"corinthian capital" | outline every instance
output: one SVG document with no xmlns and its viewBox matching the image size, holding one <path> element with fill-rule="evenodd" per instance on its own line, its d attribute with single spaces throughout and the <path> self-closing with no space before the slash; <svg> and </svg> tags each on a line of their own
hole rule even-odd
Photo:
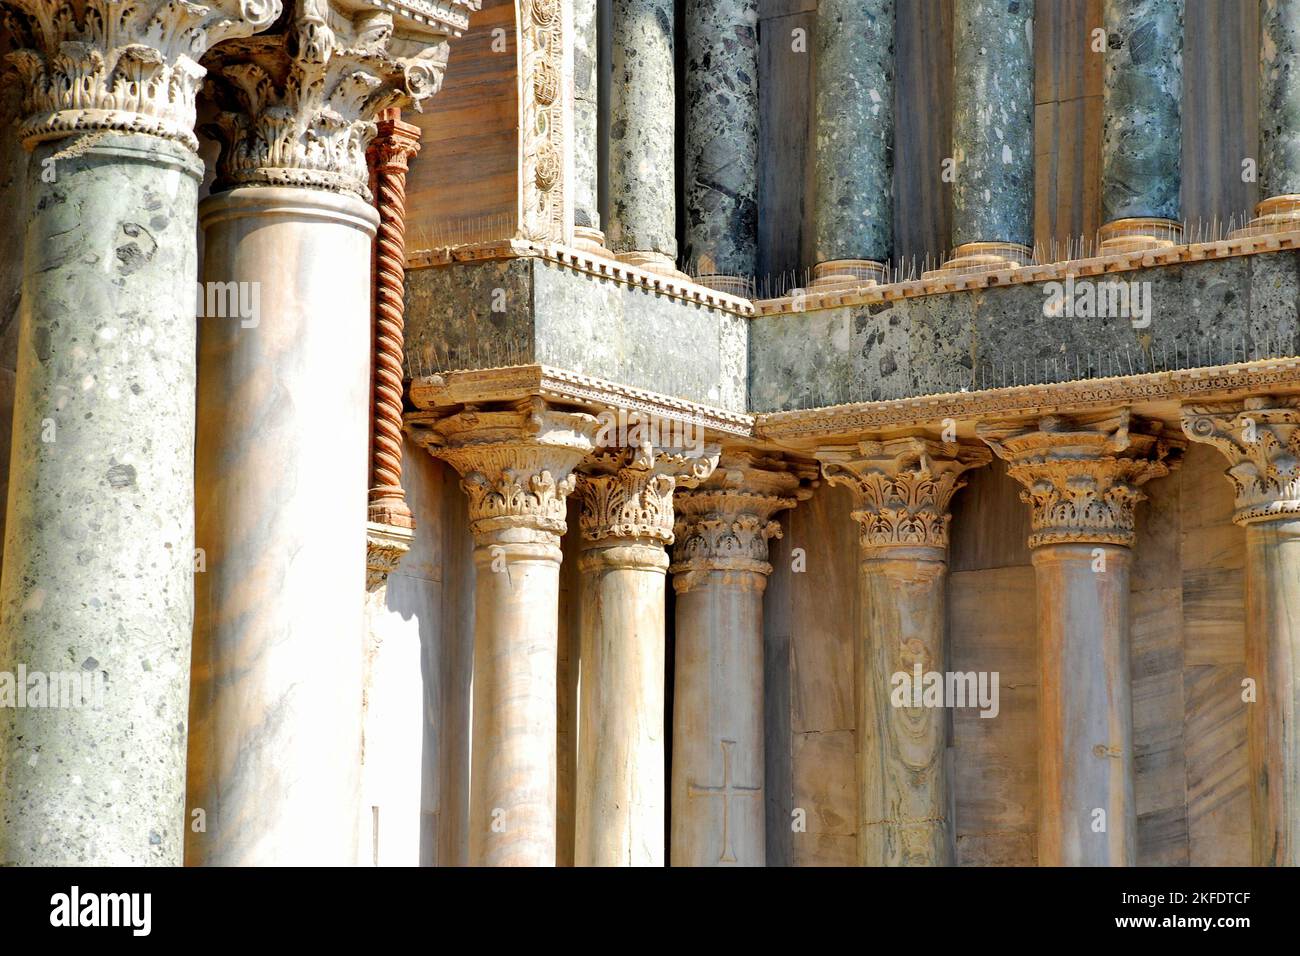
<svg viewBox="0 0 1300 956">
<path fill-rule="evenodd" d="M 14 37 L 14 51 L 8 55 L 24 84 L 25 105 L 18 138 L 29 148 L 39 142 L 85 131 L 114 131 L 151 134 L 183 143 L 196 151 L 198 144 L 194 133 L 196 93 L 205 71 L 198 62 L 210 46 L 228 38 L 244 37 L 270 26 L 282 12 L 281 0 L 210 0 L 204 4 L 187 0 L 0 0 L 5 22 Z"/>
<path fill-rule="evenodd" d="M 1186 442 L 1163 434 L 1163 422 L 1134 420 L 1125 409 L 1099 417 L 1072 419 L 1051 415 L 1031 424 L 1012 422 L 979 425 L 977 432 L 1008 465 L 1008 473 L 1024 486 L 1020 498 L 1032 507 L 1030 548 L 1062 543 L 1088 543 L 1133 546 L 1136 505 L 1146 497 L 1138 488 L 1152 479 L 1165 476 L 1180 459 Z"/>
<path fill-rule="evenodd" d="M 1188 438 L 1217 447 L 1229 461 L 1227 476 L 1234 486 L 1236 501 L 1235 522 L 1244 525 L 1252 522 L 1300 515 L 1300 399 L 1293 397 L 1257 397 L 1226 405 L 1184 407 L 1181 427 Z"/>
<path fill-rule="evenodd" d="M 575 486 L 574 467 L 591 452 L 599 423 L 593 415 L 554 410 L 538 399 L 511 409 L 484 411 L 470 409 L 412 430 L 417 440 L 434 455 L 450 463 L 462 477 L 461 486 L 469 498 L 470 530 L 481 543 L 500 531 L 523 530 L 559 536 L 566 530 L 566 499 Z"/>
<path fill-rule="evenodd" d="M 303 186 L 350 193 L 369 199 L 366 153 L 381 112 L 392 107 L 416 109 L 440 88 L 446 67 L 450 37 L 459 35 L 468 24 L 468 12 L 478 7 L 480 0 L 294 0 L 294 15 L 269 34 L 225 44 L 206 58 L 214 97 L 223 110 L 211 130 L 224 146 L 218 164 L 218 190 L 248 184 Z"/>
<path fill-rule="evenodd" d="M 854 446 L 825 448 L 816 454 L 822 465 L 822 474 L 830 484 L 847 486 L 853 491 L 857 507 L 852 514 L 860 526 L 860 542 L 865 552 L 902 547 L 921 547 L 947 550 L 950 517 L 949 506 L 953 496 L 965 483 L 963 472 L 986 464 L 992 457 L 983 447 L 938 441 L 920 435 L 863 441 Z"/>
<path fill-rule="evenodd" d="M 671 544 L 674 539 L 673 493 L 678 486 L 691 487 L 706 479 L 718 465 L 718 448 L 707 448 L 700 452 L 656 451 L 648 445 L 635 449 L 625 449 L 599 454 L 588 462 L 579 485 L 581 506 L 580 527 L 585 541 L 597 541 L 613 538 L 639 539 Z"/>
</svg>

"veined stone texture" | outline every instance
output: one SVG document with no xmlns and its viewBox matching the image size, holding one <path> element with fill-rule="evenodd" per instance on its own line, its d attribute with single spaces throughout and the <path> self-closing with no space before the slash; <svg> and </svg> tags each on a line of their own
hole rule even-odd
<svg viewBox="0 0 1300 956">
<path fill-rule="evenodd" d="M 576 165 L 574 183 L 574 206 L 575 226 L 600 229 L 598 198 L 599 173 L 598 128 L 598 85 L 597 80 L 598 48 L 597 18 L 598 0 L 574 0 L 574 38 L 573 61 L 575 98 L 574 111 L 574 156 Z"/>
<path fill-rule="evenodd" d="M 1300 54 L 1300 0 L 1264 0 L 1260 4 L 1260 140 L 1261 151 L 1259 167 L 1260 194 L 1262 198 L 1300 193 L 1300 71 L 1297 67 L 1297 58 Z"/>
<path fill-rule="evenodd" d="M 1104 112 L 1102 138 L 1102 222 L 1134 217 L 1180 218 L 1183 0 L 1105 0 L 1104 17 L 1107 40 L 1103 79 Z"/>
<path fill-rule="evenodd" d="M 816 79 L 816 260 L 822 262 L 838 259 L 888 260 L 892 252 L 893 212 L 892 160 L 894 115 L 894 0 L 822 0 L 818 7 Z"/>
<path fill-rule="evenodd" d="M 157 137 L 102 132 L 69 146 L 68 139 L 38 146 L 31 159 L 28 186 L 33 211 L 27 223 L 13 457 L 0 610 L 0 671 L 93 672 L 107 679 L 102 708 L 0 708 L 0 864 L 87 865 L 177 865 L 181 862 L 194 564 L 193 471 L 195 354 L 196 201 L 201 168 L 189 147 Z M 54 157 L 55 181 L 43 181 L 44 160 Z"/>
<path fill-rule="evenodd" d="M 609 158 L 610 216 L 607 232 L 611 248 L 619 252 L 635 251 L 658 253 L 674 260 L 677 256 L 676 223 L 674 40 L 674 0 L 613 0 L 613 40 Z"/>
<path fill-rule="evenodd" d="M 953 246 L 969 242 L 1004 242 L 1033 245 L 1034 115 L 1033 0 L 956 0 L 954 7 L 954 87 L 952 149 L 957 171 L 952 194 Z"/>
<path fill-rule="evenodd" d="M 759 143 L 757 0 L 688 0 L 686 10 L 687 60 L 685 70 L 686 103 L 685 156 L 686 254 L 698 273 L 750 277 L 755 272 L 757 260 L 757 194 Z"/>
</svg>

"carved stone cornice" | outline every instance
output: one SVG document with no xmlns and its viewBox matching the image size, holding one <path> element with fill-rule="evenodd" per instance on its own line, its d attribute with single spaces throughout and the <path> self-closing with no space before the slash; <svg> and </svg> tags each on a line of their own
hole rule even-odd
<svg viewBox="0 0 1300 956">
<path fill-rule="evenodd" d="M 462 475 L 461 486 L 469 498 L 470 529 L 480 543 L 501 530 L 522 529 L 558 536 L 566 531 L 566 499 L 575 486 L 574 467 L 591 452 L 600 423 L 594 416 L 552 409 L 539 399 L 507 410 L 467 409 L 438 421 L 415 433 L 416 440 L 434 455 L 446 461 Z"/>
<path fill-rule="evenodd" d="M 223 145 L 217 168 L 217 191 L 241 185 L 304 186 L 354 194 L 370 201 L 366 155 L 380 112 L 393 107 L 420 110 L 422 102 L 440 90 L 448 57 L 449 37 L 459 35 L 479 0 L 294 0 L 294 11 L 272 33 L 223 44 L 205 58 L 212 94 L 223 110 L 209 130 Z"/>
<path fill-rule="evenodd" d="M 810 497 L 817 482 L 817 467 L 787 460 L 778 456 L 742 451 L 725 452 L 716 471 L 696 488 L 680 491 L 675 497 L 675 544 L 672 566 L 675 591 L 684 592 L 703 583 L 710 571 L 751 572 L 765 577 L 773 571 L 768 559 L 768 540 L 782 536 L 777 514 Z"/>
<path fill-rule="evenodd" d="M 860 543 L 866 555 L 882 549 L 913 548 L 946 549 L 948 543 L 949 505 L 953 496 L 965 483 L 962 473 L 991 461 L 991 454 L 982 447 L 939 441 L 920 435 L 877 440 L 864 440 L 853 446 L 823 448 L 817 451 L 824 478 L 831 484 L 847 486 L 853 491 L 857 508 L 851 513 L 860 526 Z"/>
<path fill-rule="evenodd" d="M 205 72 L 199 61 L 207 49 L 220 41 L 247 36 L 272 25 L 282 11 L 281 0 L 208 0 L 202 3 L 179 0 L 3 0 L 3 19 L 14 38 L 14 50 L 8 57 L 24 84 L 24 117 L 17 136 L 29 148 L 41 141 L 93 130 L 149 134 L 180 142 L 197 152 L 198 144 L 194 132 L 196 95 Z"/>
<path fill-rule="evenodd" d="M 1032 507 L 1029 548 L 1066 543 L 1108 544 L 1129 547 L 1134 543 L 1135 506 L 1146 497 L 1138 488 L 1152 479 L 1166 475 L 1179 462 L 1186 442 L 1163 434 L 1162 422 L 1133 420 L 1127 408 L 1101 416 L 1073 419 L 1052 415 L 1027 424 L 1022 422 L 982 423 L 976 431 L 1008 465 L 1008 473 L 1024 486 L 1020 498 Z"/>
<path fill-rule="evenodd" d="M 585 464 L 579 487 L 579 499 L 581 503 L 580 526 L 584 541 L 595 542 L 610 539 L 637 539 L 667 545 L 674 541 L 673 491 L 679 486 L 691 487 L 706 479 L 715 469 L 720 455 L 717 448 L 705 448 L 696 453 L 672 450 L 656 451 L 649 446 L 600 453 Z"/>
<path fill-rule="evenodd" d="M 1191 440 L 1215 446 L 1228 459 L 1229 467 L 1226 473 L 1235 490 L 1234 522 L 1244 525 L 1259 521 L 1300 516 L 1300 400 L 1295 397 L 1265 396 L 1249 398 L 1237 403 L 1207 406 L 1186 406 L 1182 413 L 1182 430 Z"/>
</svg>

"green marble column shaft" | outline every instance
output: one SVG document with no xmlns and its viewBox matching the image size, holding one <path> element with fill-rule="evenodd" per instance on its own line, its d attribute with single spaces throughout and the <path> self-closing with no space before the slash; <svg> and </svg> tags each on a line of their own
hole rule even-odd
<svg viewBox="0 0 1300 956">
<path fill-rule="evenodd" d="M 1300 0 L 1262 0 L 1260 7 L 1260 136 L 1259 179 L 1261 199 L 1300 194 L 1300 68 L 1297 61 L 1300 56 Z"/>
<path fill-rule="evenodd" d="M 597 68 L 598 61 L 597 0 L 574 0 L 574 41 L 573 62 L 575 97 L 574 142 L 575 153 L 574 218 L 575 226 L 581 229 L 600 230 L 598 203 L 599 174 L 598 159 L 598 91 Z"/>
</svg>

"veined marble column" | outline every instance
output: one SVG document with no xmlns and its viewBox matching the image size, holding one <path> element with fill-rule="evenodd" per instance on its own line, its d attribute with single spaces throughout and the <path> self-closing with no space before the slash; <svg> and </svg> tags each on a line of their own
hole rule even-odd
<svg viewBox="0 0 1300 956">
<path fill-rule="evenodd" d="M 1103 16 L 1107 39 L 1103 77 L 1102 185 L 1102 226 L 1098 235 L 1101 254 L 1172 246 L 1181 241 L 1181 135 L 1183 0 L 1103 0 Z"/>
<path fill-rule="evenodd" d="M 702 284 L 718 290 L 745 297 L 753 296 L 753 278 L 757 268 L 759 124 L 758 0 L 686 0 L 685 231 L 688 255 Z"/>
<path fill-rule="evenodd" d="M 768 539 L 782 535 L 776 515 L 811 494 L 804 486 L 816 472 L 773 457 L 741 452 L 726 454 L 715 473 L 695 490 L 678 491 L 675 499 L 677 539 L 671 568 L 676 596 L 670 862 L 673 866 L 765 866 L 763 674 L 763 594 L 772 568 L 768 561 Z"/>
<path fill-rule="evenodd" d="M 17 135 L 31 152 L 30 179 L 26 225 L 10 484 L 0 600 L 0 671 L 48 675 L 52 684 L 68 670 L 104 681 L 102 694 L 57 706 L 0 706 L 0 865 L 59 866 L 180 865 L 183 848 L 185 756 L 193 602 L 194 321 L 197 193 L 203 170 L 194 133 L 195 94 L 205 70 L 197 62 L 209 45 L 267 27 L 281 12 L 277 0 L 180 5 L 155 0 L 108 8 L 48 0 L 5 0 L 14 12 L 12 60 L 23 84 L 25 115 Z"/>
<path fill-rule="evenodd" d="M 945 625 L 949 507 L 953 495 L 965 484 L 962 473 L 991 459 L 987 449 L 911 436 L 818 451 L 825 479 L 853 490 L 861 545 L 860 583 L 863 649 L 859 693 L 859 866 L 945 866 L 954 863 L 955 847 L 947 763 L 948 717 L 944 707 L 895 705 L 896 674 L 946 674 Z"/>
<path fill-rule="evenodd" d="M 1260 5 L 1259 120 L 1260 143 L 1259 180 L 1261 200 L 1256 207 L 1256 218 L 1247 226 L 1250 231 L 1282 231 L 1300 228 L 1300 72 L 1294 67 L 1300 51 L 1300 0 L 1263 0 Z"/>
<path fill-rule="evenodd" d="M 676 229 L 674 0 L 612 0 L 612 80 L 610 92 L 611 125 L 609 151 L 610 220 L 607 225 L 607 242 L 620 260 L 666 275 L 678 276 Z"/>
<path fill-rule="evenodd" d="M 604 235 L 600 227 L 599 202 L 599 153 L 598 68 L 599 54 L 598 19 L 598 0 L 573 0 L 573 27 L 574 31 L 573 62 L 575 98 L 574 113 L 574 148 L 575 166 L 574 193 L 575 245 L 593 251 L 604 251 Z"/>
<path fill-rule="evenodd" d="M 475 539 L 475 615 L 469 861 L 478 866 L 554 866 L 556 862 L 557 670 L 560 539 L 566 529 L 566 498 L 575 488 L 574 468 L 591 450 L 600 423 L 591 415 L 553 410 L 539 400 L 508 411 L 467 410 L 437 423 L 431 451 L 457 469 L 469 499 L 470 527 Z"/>
<path fill-rule="evenodd" d="M 350 865 L 355 859 L 360 775 L 371 389 L 371 252 L 378 216 L 369 198 L 366 152 L 380 110 L 424 100 L 439 88 L 453 23 L 427 17 L 419 21 L 345 0 L 298 0 L 293 15 L 255 42 L 224 44 L 210 58 L 222 145 L 213 194 L 202 204 L 207 290 L 199 336 L 198 546 L 206 551 L 206 568 L 198 575 L 189 785 L 190 806 L 206 811 L 207 831 L 187 833 L 187 863 L 213 865 Z M 214 290 L 229 291 L 226 309 L 213 309 Z"/>
<path fill-rule="evenodd" d="M 660 866 L 664 864 L 665 792 L 664 699 L 665 695 L 664 576 L 669 563 L 664 546 L 673 542 L 673 491 L 678 485 L 689 486 L 707 478 L 718 462 L 717 450 L 696 456 L 658 452 L 648 446 L 600 455 L 579 483 L 583 548 L 581 555 L 579 734 L 575 818 L 576 866 Z"/>
<path fill-rule="evenodd" d="M 1252 398 L 1229 405 L 1184 408 L 1183 428 L 1188 438 L 1217 446 L 1231 465 L 1226 473 L 1236 492 L 1235 521 L 1246 529 L 1246 677 L 1254 683 L 1254 697 L 1246 703 L 1252 813 L 1252 858 L 1254 865 L 1300 866 L 1300 709 L 1300 401 L 1293 396 Z"/>
<path fill-rule="evenodd" d="M 954 92 L 951 153 L 957 173 L 952 185 L 952 255 L 939 272 L 959 272 L 1017 267 L 1032 261 L 1034 218 L 1034 107 L 1033 0 L 1010 3 L 1005 0 L 956 0 L 954 11 Z"/>
<path fill-rule="evenodd" d="M 842 284 L 864 285 L 884 281 L 885 265 L 893 250 L 893 174 L 892 163 L 894 112 L 894 0 L 821 0 L 817 9 L 816 109 L 815 286 Z"/>
<path fill-rule="evenodd" d="M 1036 574 L 1040 654 L 1038 863 L 1044 866 L 1131 866 L 1136 864 L 1136 817 L 1133 770 L 1132 693 L 1129 666 L 1129 577 L 1136 505 L 1144 498 L 1140 485 L 1167 474 L 1183 448 L 1182 441 L 1161 436 L 1162 423 L 1133 421 L 1126 409 L 1109 415 L 1075 420 L 1051 416 L 1035 423 L 987 423 L 976 430 L 1008 464 L 1008 473 L 1026 487 L 1020 496 L 1032 508 L 1030 546 Z"/>
</svg>

